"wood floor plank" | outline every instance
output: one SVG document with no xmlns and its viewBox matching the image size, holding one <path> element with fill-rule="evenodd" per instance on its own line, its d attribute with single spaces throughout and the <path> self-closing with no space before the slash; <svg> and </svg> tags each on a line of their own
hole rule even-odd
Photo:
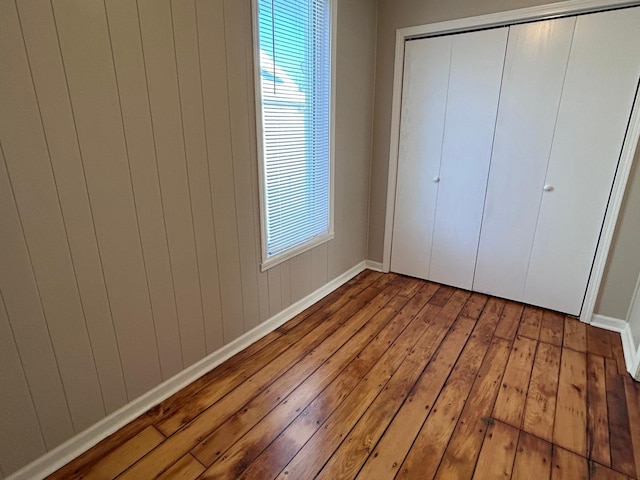
<svg viewBox="0 0 640 480">
<path fill-rule="evenodd" d="M 111 479 L 116 477 L 165 440 L 165 437 L 156 429 L 152 426 L 151 425 L 104 457 L 85 472 L 74 478 L 80 478 L 96 480 L 103 479 Z"/>
<path fill-rule="evenodd" d="M 561 362 L 556 411 L 556 419 L 554 425 L 554 443 L 573 452 L 583 456 L 587 456 L 587 449 L 586 420 L 587 415 L 586 354 L 569 349 L 563 349 Z"/>
<path fill-rule="evenodd" d="M 427 331 L 395 373 L 383 391 L 378 396 L 342 442 L 340 446 L 332 455 L 322 470 L 316 478 L 337 479 L 350 479 L 354 478 L 404 401 L 438 346 L 435 339 L 429 335 Z M 472 315 L 478 315 L 482 309 L 474 308 L 465 311 Z M 473 299 L 473 295 L 465 306 L 466 308 Z"/>
<path fill-rule="evenodd" d="M 399 296 L 403 296 L 407 298 L 412 298 L 419 290 L 425 286 L 425 282 L 414 278 L 408 277 L 405 278 L 406 283 L 402 290 L 398 294 Z M 434 288 L 434 293 L 439 288 L 436 284 L 433 284 Z"/>
<path fill-rule="evenodd" d="M 541 308 L 529 306 L 525 306 L 522 314 L 518 331 L 518 335 L 530 338 L 535 340 L 539 339 L 543 313 Z"/>
<path fill-rule="evenodd" d="M 165 400 L 148 412 L 154 419 L 154 423 L 158 424 L 169 417 L 176 414 L 174 412 L 178 411 L 198 393 L 202 394 L 202 390 L 217 382 L 221 382 L 226 377 L 239 376 L 246 375 L 249 371 L 243 366 L 248 365 L 254 355 L 264 356 L 267 351 L 263 351 L 265 347 L 284 335 L 277 331 L 273 331 L 268 334 L 246 348 L 206 374 Z M 286 343 L 283 338 L 279 343 Z"/>
<path fill-rule="evenodd" d="M 527 392 L 535 354 L 537 342 L 527 337 L 519 336 L 515 340 L 502 382 L 502 387 L 498 395 L 493 411 L 494 418 L 518 428 L 521 426 L 524 407 L 527 396 Z"/>
<path fill-rule="evenodd" d="M 226 478 L 231 479 L 243 472 L 252 461 L 294 420 L 290 428 L 298 433 L 298 438 L 303 438 L 306 432 L 310 438 L 314 425 L 316 429 L 346 397 L 358 382 L 379 359 L 406 326 L 405 322 L 394 320 L 391 324 L 376 336 L 348 367 L 305 408 L 300 412 L 300 408 L 283 402 L 265 417 L 252 429 L 237 442 L 221 454 L 209 468 L 203 478 L 220 479 Z M 301 445 L 291 448 L 291 458 Z"/>
<path fill-rule="evenodd" d="M 629 418 L 629 425 L 633 444 L 634 454 L 634 459 L 636 467 L 636 477 L 640 479 L 640 383 L 632 380 L 630 376 L 626 375 L 623 379 L 624 383 L 625 393 L 628 408 Z"/>
<path fill-rule="evenodd" d="M 156 417 L 144 414 L 139 417 L 97 444 L 74 460 L 47 477 L 47 480 L 64 480 L 80 478 L 97 463 L 121 446 L 150 426 Z"/>
<path fill-rule="evenodd" d="M 322 423 L 334 409 L 348 394 L 359 381 L 379 359 L 405 328 L 411 319 L 396 316 L 365 348 L 348 367 L 343 370 L 338 377 L 315 398 L 300 414 L 298 406 L 291 412 L 293 405 L 281 404 L 262 420 L 251 430 L 216 460 L 206 472 L 205 478 L 236 478 L 285 428 L 295 417 L 294 427 L 312 418 L 318 424 Z M 440 306 L 434 308 L 440 311 Z"/>
<path fill-rule="evenodd" d="M 552 444 L 525 432 L 521 430 L 514 463 L 513 478 L 549 479 L 551 475 L 552 451 Z"/>
<path fill-rule="evenodd" d="M 335 452 L 331 455 L 327 462 L 316 478 L 337 479 L 349 479 L 354 478 L 360 468 L 399 408 L 428 360 L 419 356 L 410 354 L 393 377 L 367 410 Z"/>
<path fill-rule="evenodd" d="M 587 328 L 587 351 L 592 354 L 599 355 L 608 358 L 613 358 L 610 341 L 609 332 L 600 328 L 589 326 Z"/>
<path fill-rule="evenodd" d="M 181 428 L 232 390 L 247 382 L 264 366 L 279 359 L 283 351 L 288 351 L 288 357 L 292 355 L 290 347 L 293 343 L 294 349 L 300 356 L 304 356 L 323 340 L 324 336 L 329 334 L 332 328 L 336 328 L 344 321 L 378 295 L 380 291 L 375 284 L 364 290 L 349 303 L 337 301 L 316 312 L 305 319 L 304 328 L 293 329 L 284 337 L 278 338 L 271 344 L 271 348 L 262 350 L 249 362 L 243 362 L 229 374 L 223 376 L 218 382 L 212 382 L 185 401 L 181 403 L 179 407 L 164 415 L 155 425 L 165 436 L 170 436 Z M 404 281 L 400 280 L 393 283 L 382 291 L 388 299 L 399 291 Z M 324 321 L 329 317 L 328 311 L 332 314 L 333 322 Z"/>
<path fill-rule="evenodd" d="M 349 479 L 354 478 L 400 407 L 436 349 L 437 345 L 427 332 L 425 336 L 418 341 L 417 345 L 400 367 L 382 393 L 377 397 L 369 408 L 342 442 L 339 448 L 335 451 L 318 476 L 318 478 L 337 479 Z M 498 313 L 493 316 L 485 315 L 477 324 L 472 337 L 480 338 L 479 342 L 489 342 L 498 319 Z M 459 316 L 478 316 L 482 310 L 487 300 L 485 296 L 472 295 L 461 312 Z M 482 354 L 479 348 L 474 350 L 474 354 Z M 464 364 L 468 367 L 472 362 L 468 361 Z"/>
<path fill-rule="evenodd" d="M 535 359 L 527 396 L 523 418 L 522 429 L 549 442 L 553 441 L 553 429 L 556 407 L 556 402 L 561 354 L 561 348 L 550 344 L 541 342 L 538 346 Z"/>
<path fill-rule="evenodd" d="M 335 312 L 349 300 L 356 297 L 369 287 L 383 288 L 390 283 L 394 282 L 396 278 L 395 274 L 388 277 L 372 270 L 364 270 L 357 275 L 348 282 L 338 288 L 309 308 L 300 313 L 284 324 L 279 326 L 276 331 L 280 333 L 286 333 L 296 328 L 299 324 L 318 311 L 330 309 Z M 389 283 L 381 283 L 381 280 Z"/>
<path fill-rule="evenodd" d="M 451 371 L 458 355 L 463 346 L 466 339 L 457 324 L 447 335 L 438 351 L 425 371 L 421 376 L 375 448 L 368 457 L 357 477 L 364 480 L 371 478 L 394 478 L 413 442 L 433 406 L 440 391 Z M 498 316 L 502 307 L 499 302 L 488 303 L 482 314 Z"/>
<path fill-rule="evenodd" d="M 588 433 L 588 457 L 601 464 L 610 467 L 611 465 L 611 459 L 609 437 L 609 421 L 608 416 L 604 358 L 596 355 L 587 354 L 587 389 L 588 411 L 587 423 Z"/>
<path fill-rule="evenodd" d="M 489 299 L 490 298 L 486 295 L 478 293 L 472 293 L 471 297 L 468 300 L 460 313 L 461 316 L 465 316 L 469 318 L 479 318 L 481 313 L 485 307 Z"/>
<path fill-rule="evenodd" d="M 633 443 L 631 435 L 628 410 L 624 388 L 624 381 L 617 373 L 617 367 L 613 359 L 605 358 L 606 384 L 607 402 L 609 426 L 609 436 L 611 448 L 611 468 L 630 476 L 636 476 L 636 467 L 634 458 Z"/>
<path fill-rule="evenodd" d="M 397 274 L 385 275 L 380 275 L 376 272 L 365 270 L 348 282 L 329 294 L 318 302 L 320 305 L 315 304 L 302 312 L 276 329 L 276 332 L 289 334 L 291 332 L 308 331 L 310 327 L 309 322 L 318 323 L 316 322 L 325 320 L 342 308 L 343 306 L 352 300 L 363 296 L 367 296 L 376 291 L 382 291 L 388 286 L 397 282 L 401 283 L 405 282 Z"/>
<path fill-rule="evenodd" d="M 544 310 L 542 320 L 540 334 L 540 341 L 561 347 L 563 345 L 564 323 L 564 315 L 559 313 L 546 310 Z"/>
<path fill-rule="evenodd" d="M 587 325 L 574 318 L 569 316 L 565 316 L 563 346 L 580 352 L 586 352 L 587 348 L 586 329 Z"/>
<path fill-rule="evenodd" d="M 336 377 L 385 326 L 392 326 L 404 327 L 413 316 L 418 313 L 437 289 L 435 285 L 426 284 L 423 289 L 419 291 L 410 299 L 399 294 L 383 306 L 376 306 L 373 301 L 356 314 L 362 317 L 362 327 L 334 353 L 315 361 L 318 368 L 289 395 L 284 397 L 282 388 L 264 391 L 231 417 L 193 449 L 191 451 L 198 460 L 209 467 L 219 457 L 238 439 L 248 431 L 273 409 L 279 406 L 278 399 L 285 405 L 278 412 L 280 421 L 292 420 L 300 411 L 304 410 L 317 394 L 333 381 Z M 308 362 L 310 358 L 306 358 L 297 364 L 295 370 L 299 372 L 303 362 Z M 327 346 L 327 340 L 318 348 Z M 401 308 L 403 312 L 399 314 Z M 395 323 L 391 321 L 395 318 Z"/>
<path fill-rule="evenodd" d="M 347 368 L 300 413 L 298 407 L 292 412 L 288 405 L 281 404 L 268 415 L 254 428 L 233 445 L 210 466 L 203 478 L 218 479 L 228 479 L 237 478 L 268 446 L 275 438 L 279 446 L 264 454 L 262 459 L 269 458 L 270 453 L 275 451 L 275 456 L 284 462 L 272 472 L 272 477 L 278 473 L 287 461 L 294 456 L 304 443 L 346 397 L 349 393 L 376 363 L 407 325 L 406 319 L 397 318 L 377 335 Z M 286 443 L 287 435 L 280 435 L 287 428 L 296 433 L 294 441 Z M 295 420 L 291 424 L 292 416 Z M 274 465 L 266 461 L 267 465 Z"/>
<path fill-rule="evenodd" d="M 489 346 L 503 307 L 499 302 L 493 302 L 497 307 L 493 313 L 487 308 L 488 314 L 482 315 L 456 363 L 455 367 L 440 394 L 433 408 L 422 427 L 399 470 L 397 478 L 433 478 L 436 472 L 473 385 Z"/>
<path fill-rule="evenodd" d="M 442 307 L 446 305 L 450 299 L 453 294 L 456 290 L 455 288 L 447 286 L 442 286 L 430 300 L 429 303 L 438 306 Z"/>
<path fill-rule="evenodd" d="M 628 479 L 640 477 L 640 385 L 627 374 L 619 334 L 597 329 L 566 315 L 400 275 L 364 271 L 310 308 L 173 395 L 53 474 L 50 479 L 223 479 L 303 478 L 379 480 L 395 478 L 438 479 L 498 478 L 605 479 Z"/>
<path fill-rule="evenodd" d="M 503 311 L 495 332 L 495 336 L 512 341 L 515 339 L 522 314 L 524 308 L 522 304 L 514 302 L 507 302 Z"/>
<path fill-rule="evenodd" d="M 488 428 L 473 476 L 473 480 L 494 480 L 500 478 L 512 478 L 513 467 L 519 435 L 519 430 L 511 426 L 495 420 Z"/>
<path fill-rule="evenodd" d="M 621 334 L 613 331 L 608 332 L 609 335 L 612 354 L 617 366 L 618 374 L 623 376 L 627 376 L 627 372 L 626 365 L 622 343 Z"/>
<path fill-rule="evenodd" d="M 580 456 L 574 453 L 559 447 L 554 447 L 553 452 L 552 471 L 551 480 L 589 480 L 589 475 L 588 462 L 586 458 Z"/>
<path fill-rule="evenodd" d="M 348 397 L 358 399 L 370 385 L 378 389 L 373 370 L 361 379 L 353 391 L 344 393 L 342 398 L 333 399 L 331 395 L 325 399 L 324 393 L 288 427 L 277 438 L 249 467 L 244 473 L 242 478 L 273 478 L 285 467 L 302 447 L 320 428 L 324 428 L 330 415 L 337 411 L 332 409 L 341 407 Z M 451 297 L 449 302 L 442 308 L 430 303 L 419 315 L 420 321 L 426 324 L 434 337 L 442 339 L 453 322 L 468 297 L 463 291 Z M 384 368 L 384 362 L 390 359 L 380 359 L 374 366 L 378 371 Z M 384 356 L 394 355 L 387 350 Z M 346 407 L 341 408 L 344 413 Z M 398 344 L 397 340 L 392 347 Z"/>
<path fill-rule="evenodd" d="M 494 337 L 476 379 L 450 441 L 445 452 L 435 478 L 441 480 L 454 478 L 465 479 L 471 478 L 476 463 L 482 446 L 487 428 L 493 420 L 490 415 L 501 384 L 501 380 L 508 359 L 510 348 L 508 341 L 500 338 Z"/>
<path fill-rule="evenodd" d="M 414 329 L 411 324 L 396 341 L 397 347 L 381 365 L 382 375 L 377 374 L 370 379 L 377 377 L 376 386 L 370 384 L 369 377 L 365 378 L 338 408 L 295 456 L 284 468 L 278 478 L 313 478 L 346 435 L 386 384 L 408 352 L 420 339 L 424 340 L 423 333 L 427 330 L 425 324 L 420 325 L 416 323 Z M 459 321 L 469 332 L 473 327 L 475 321 L 461 317 Z M 265 477 L 244 474 L 242 478 L 263 478 Z M 398 348 L 405 353 L 399 355 Z"/>
<path fill-rule="evenodd" d="M 590 461 L 589 464 L 589 468 L 590 480 L 629 480 L 629 477 L 619 472 L 617 472 L 607 467 L 601 465 L 596 462 Z"/>
<path fill-rule="evenodd" d="M 378 295 L 378 289 L 373 289 L 373 297 L 364 294 L 368 289 L 363 292 L 333 315 L 331 322 L 325 322 L 314 328 L 310 334 L 303 337 L 294 344 L 282 351 L 271 361 L 213 404 L 216 408 L 211 408 L 213 402 L 207 404 L 205 400 L 199 406 L 201 413 L 191 420 L 184 427 L 126 472 L 122 477 L 132 479 L 147 478 L 163 471 L 180 457 L 188 452 L 203 438 L 216 428 L 257 393 L 265 389 L 300 360 L 306 356 L 328 336 L 346 322 L 370 300 L 377 296 L 394 296 L 404 283 L 400 278 Z M 188 415 L 193 408 L 191 404 L 186 404 L 185 409 Z M 186 418 L 193 418 L 190 414 Z"/>
<path fill-rule="evenodd" d="M 351 353 L 348 349 L 342 349 L 344 340 L 342 331 L 337 331 L 338 335 L 330 339 L 325 339 L 321 344 L 299 361 L 285 374 L 276 381 L 253 398 L 240 409 L 221 422 L 219 426 L 201 442 L 192 449 L 191 453 L 201 462 L 206 465 L 210 465 L 223 451 L 224 446 L 248 431 L 252 427 L 272 409 L 300 387 L 304 400 L 305 386 L 320 382 L 317 386 L 321 387 L 332 380 L 331 371 L 326 376 L 322 370 L 319 375 L 314 377 L 318 367 L 331 359 L 331 368 L 336 361 L 341 367 L 347 362 Z M 378 320 L 382 322 L 389 321 L 407 301 L 406 297 L 396 296 L 382 311 Z M 352 327 L 353 331 L 348 332 L 347 337 L 364 326 L 377 310 L 370 305 L 356 314 L 361 318 L 361 322 Z M 355 343 L 357 349 L 359 342 L 369 333 L 366 331 L 357 338 Z M 375 322 L 366 326 L 371 327 L 379 322 Z M 230 403 L 230 409 L 235 410 L 234 406 Z"/>
<path fill-rule="evenodd" d="M 157 478 L 157 480 L 195 480 L 205 469 L 205 467 L 197 461 L 194 457 L 189 454 L 184 456 Z"/>
</svg>

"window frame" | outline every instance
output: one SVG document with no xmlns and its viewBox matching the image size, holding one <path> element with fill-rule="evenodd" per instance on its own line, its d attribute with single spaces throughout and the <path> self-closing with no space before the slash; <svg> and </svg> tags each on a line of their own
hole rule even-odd
<svg viewBox="0 0 640 480">
<path fill-rule="evenodd" d="M 263 272 L 296 256 L 318 246 L 330 241 L 334 238 L 334 188 L 335 144 L 336 60 L 337 0 L 328 0 L 330 21 L 329 46 L 330 87 L 329 94 L 329 174 L 328 231 L 321 235 L 316 236 L 299 245 L 269 257 L 267 249 L 267 215 L 266 202 L 265 159 L 260 63 L 258 0 L 252 0 L 253 40 L 253 59 L 256 136 L 260 213 L 261 245 L 261 261 L 260 268 Z"/>
</svg>

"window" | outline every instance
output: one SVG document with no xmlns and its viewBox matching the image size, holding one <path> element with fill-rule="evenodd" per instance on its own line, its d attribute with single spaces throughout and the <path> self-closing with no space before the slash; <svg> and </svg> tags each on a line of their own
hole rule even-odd
<svg viewBox="0 0 640 480">
<path fill-rule="evenodd" d="M 255 0 L 257 11 L 256 66 L 258 109 L 258 131 L 261 138 L 261 213 L 263 244 L 263 270 L 328 240 L 333 237 L 331 194 L 332 189 L 331 146 L 332 89 L 331 48 L 331 0 Z"/>
</svg>

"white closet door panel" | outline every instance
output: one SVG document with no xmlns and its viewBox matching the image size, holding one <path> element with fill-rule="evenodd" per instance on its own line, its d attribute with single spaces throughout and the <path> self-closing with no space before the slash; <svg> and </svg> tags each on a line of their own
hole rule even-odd
<svg viewBox="0 0 640 480">
<path fill-rule="evenodd" d="M 451 36 L 408 41 L 405 48 L 405 62 L 399 156 L 391 264 L 392 271 L 428 279 L 432 236 L 438 185 L 434 180 L 439 174 L 447 96 L 452 40 Z"/>
<path fill-rule="evenodd" d="M 640 73 L 640 7 L 588 15 L 578 16 L 546 181 L 550 191 L 544 191 L 523 301 L 573 314 L 580 312 L 596 248 Z"/>
<path fill-rule="evenodd" d="M 510 30 L 496 128 L 474 283 L 474 290 L 516 300 L 522 299 L 548 163 L 576 18 L 570 17 L 561 19 L 512 26 Z"/>
<path fill-rule="evenodd" d="M 429 278 L 435 281 L 463 288 L 471 289 L 479 240 L 481 221 L 498 104 L 508 31 L 507 27 L 457 35 L 453 36 L 453 45 L 443 146 Z"/>
</svg>

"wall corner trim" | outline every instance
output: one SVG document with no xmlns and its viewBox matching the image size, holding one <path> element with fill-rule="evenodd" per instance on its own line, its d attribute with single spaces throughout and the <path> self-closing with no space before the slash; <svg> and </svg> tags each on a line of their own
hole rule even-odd
<svg viewBox="0 0 640 480">
<path fill-rule="evenodd" d="M 92 426 L 88 428 L 6 478 L 6 480 L 31 480 L 48 476 L 133 420 L 164 400 L 199 378 L 231 357 L 291 319 L 366 269 L 377 270 L 377 262 L 362 261 L 326 284 L 249 331 L 137 398 L 130 402 Z"/>
<path fill-rule="evenodd" d="M 597 314 L 593 314 L 590 325 L 619 333 L 621 337 L 626 367 L 631 376 L 637 379 L 640 373 L 640 348 L 636 350 L 630 326 L 628 322 L 624 320 Z"/>
<path fill-rule="evenodd" d="M 365 263 L 365 268 L 368 269 L 378 272 L 384 272 L 382 263 L 370 260 L 366 260 Z"/>
</svg>

